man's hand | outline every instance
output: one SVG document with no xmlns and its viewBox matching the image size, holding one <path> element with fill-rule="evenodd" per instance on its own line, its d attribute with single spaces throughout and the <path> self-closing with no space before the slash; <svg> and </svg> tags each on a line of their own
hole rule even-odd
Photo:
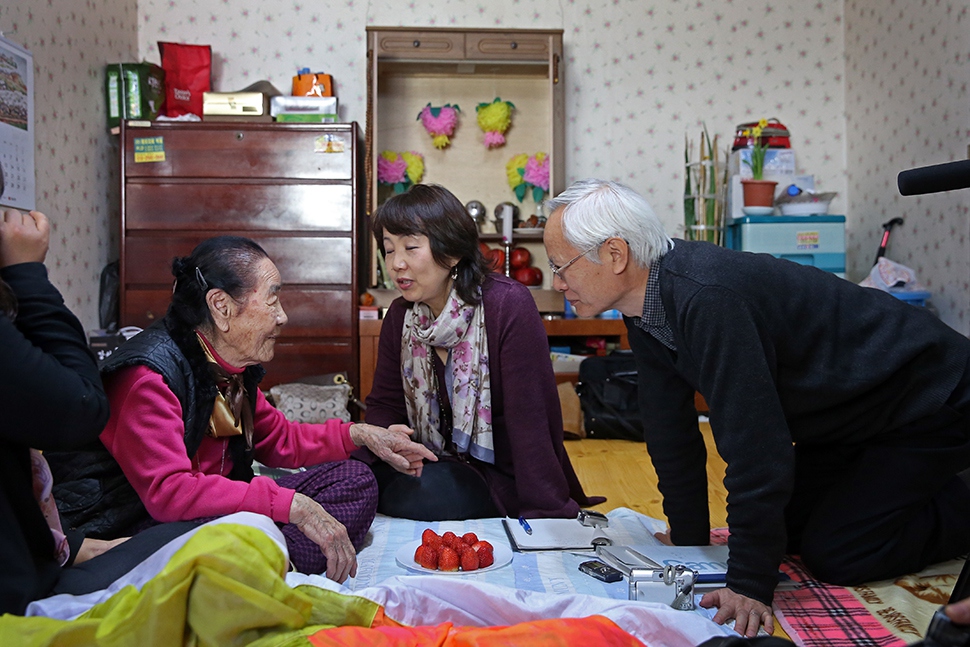
<svg viewBox="0 0 970 647">
<path fill-rule="evenodd" d="M 303 494 L 296 493 L 292 501 L 289 520 L 296 525 L 301 532 L 318 545 L 327 559 L 327 568 L 326 577 L 338 583 L 343 583 L 347 578 L 355 576 L 357 571 L 356 552 L 350 540 L 345 526 L 325 511 L 320 504 Z"/>
<path fill-rule="evenodd" d="M 74 565 L 80 564 L 104 553 L 129 539 L 129 537 L 125 537 L 112 540 L 104 540 L 85 537 L 73 562 Z"/>
<path fill-rule="evenodd" d="M 751 638 L 756 636 L 760 626 L 764 625 L 766 633 L 772 634 L 774 630 L 772 613 L 770 608 L 761 602 L 744 596 L 726 588 L 722 588 L 708 593 L 703 596 L 699 604 L 705 608 L 717 607 L 718 610 L 713 619 L 717 624 L 723 624 L 733 618 L 735 622 L 734 629 L 740 635 Z"/>
<path fill-rule="evenodd" d="M 0 268 L 22 263 L 33 262 L 44 262 L 48 249 L 50 228 L 48 219 L 42 212 L 32 211 L 28 214 L 22 214 L 19 210 L 9 209 L 2 212 L 0 219 Z"/>
<path fill-rule="evenodd" d="M 358 446 L 366 446 L 378 457 L 400 472 L 413 476 L 420 476 L 423 468 L 423 460 L 437 461 L 437 457 L 423 445 L 409 440 L 413 430 L 405 425 L 395 424 L 386 429 L 378 426 L 360 423 L 354 423 L 350 429 L 351 440 Z"/>
</svg>

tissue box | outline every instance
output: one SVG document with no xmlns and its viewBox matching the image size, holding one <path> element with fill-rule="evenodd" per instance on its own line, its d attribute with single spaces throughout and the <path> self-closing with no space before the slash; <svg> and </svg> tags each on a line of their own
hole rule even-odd
<svg viewBox="0 0 970 647">
<path fill-rule="evenodd" d="M 108 129 L 119 128 L 121 119 L 155 120 L 160 113 L 165 99 L 164 83 L 165 73 L 161 67 L 150 63 L 121 63 L 106 65 L 105 95 L 107 104 Z"/>
<path fill-rule="evenodd" d="M 108 357 L 122 344 L 126 341 L 126 337 L 120 332 L 108 332 L 102 329 L 98 329 L 89 331 L 88 336 L 89 347 L 95 354 L 99 362 L 103 362 Z"/>
<path fill-rule="evenodd" d="M 259 92 L 239 92 L 235 93 L 215 92 L 203 92 L 203 119 L 208 121 L 228 118 L 233 119 L 258 120 L 267 121 L 271 120 L 268 114 L 269 99 L 266 94 Z"/>
<path fill-rule="evenodd" d="M 337 97 L 309 97 L 287 96 L 276 96 L 271 99 L 269 112 L 278 121 L 285 121 L 336 122 L 338 111 Z"/>
</svg>

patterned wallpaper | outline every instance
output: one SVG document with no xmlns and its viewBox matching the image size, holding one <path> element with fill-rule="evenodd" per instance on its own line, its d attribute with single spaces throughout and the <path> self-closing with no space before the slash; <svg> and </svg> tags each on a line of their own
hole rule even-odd
<svg viewBox="0 0 970 647">
<path fill-rule="evenodd" d="M 53 226 L 47 264 L 52 280 L 87 329 L 99 326 L 98 295 L 101 270 L 108 261 L 117 257 L 118 204 L 116 146 L 107 132 L 103 92 L 105 63 L 133 60 L 137 52 L 137 11 L 133 0 L 88 0 L 65 9 L 62 3 L 18 1 L 0 3 L 0 29 L 6 38 L 27 48 L 34 56 L 35 102 L 35 154 L 36 206 L 50 218 Z"/>
<path fill-rule="evenodd" d="M 918 199 L 897 197 L 892 186 L 897 169 L 962 158 L 967 142 L 967 66 L 966 3 L 938 0 L 881 0 L 879 12 L 862 0 L 776 0 L 519 0 L 509 3 L 431 0 L 420 3 L 386 0 L 269 4 L 246 0 L 85 0 L 84 14 L 22 0 L 0 7 L 0 30 L 35 52 L 38 109 L 37 176 L 39 206 L 59 219 L 50 257 L 54 277 L 87 327 L 97 322 L 97 276 L 103 263 L 116 256 L 117 203 L 114 150 L 104 130 L 103 64 L 120 60 L 158 60 L 157 41 L 166 40 L 213 45 L 213 83 L 216 90 L 237 90 L 264 78 L 285 92 L 296 69 L 305 66 L 333 73 L 343 120 L 365 121 L 365 25 L 554 28 L 565 29 L 567 101 L 567 181 L 591 175 L 622 180 L 647 196 L 672 232 L 680 225 L 684 135 L 696 141 L 702 123 L 727 146 L 737 122 L 775 116 L 789 127 L 800 173 L 815 174 L 818 188 L 840 193 L 831 210 L 848 215 L 850 278 L 861 279 L 876 249 L 879 224 L 904 209 L 907 223 L 893 234 L 889 257 L 913 265 L 937 296 L 934 301 L 946 321 L 967 333 L 968 271 L 967 199 L 957 193 Z"/>
<path fill-rule="evenodd" d="M 965 190 L 915 197 L 900 197 L 895 180 L 899 170 L 966 159 L 970 142 L 970 19 L 967 2 L 885 0 L 877 4 L 867 0 L 846 0 L 846 108 L 849 196 L 848 209 L 854 220 L 848 242 L 851 270 L 856 274 L 866 273 L 878 248 L 882 224 L 897 216 L 906 221 L 891 234 L 887 257 L 911 267 L 933 295 L 932 302 L 943 320 L 965 335 L 970 331 L 970 191 Z"/>
</svg>

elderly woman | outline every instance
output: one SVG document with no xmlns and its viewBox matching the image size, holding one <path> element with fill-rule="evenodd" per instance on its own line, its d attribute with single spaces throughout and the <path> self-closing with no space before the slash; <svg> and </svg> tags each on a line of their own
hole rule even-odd
<svg viewBox="0 0 970 647">
<path fill-rule="evenodd" d="M 257 386 L 264 373 L 260 365 L 273 359 L 275 341 L 287 319 L 280 300 L 281 276 L 260 245 L 246 238 L 223 236 L 201 242 L 190 256 L 173 260 L 176 283 L 167 316 L 126 343 L 101 367 L 112 413 L 100 440 L 120 466 L 147 513 L 155 521 L 202 519 L 244 510 L 264 514 L 282 524 L 293 564 L 300 572 L 321 573 L 340 583 L 356 573 L 356 552 L 375 516 L 377 489 L 372 473 L 358 462 L 346 460 L 354 449 L 364 445 L 396 470 L 417 474 L 423 458 L 434 458 L 424 447 L 409 440 L 410 429 L 400 424 L 389 429 L 331 420 L 319 425 L 292 423 L 268 403 Z M 277 480 L 252 474 L 253 458 L 272 467 L 316 466 Z M 123 499 L 108 492 L 108 498 Z"/>
<path fill-rule="evenodd" d="M 416 185 L 407 192 L 388 199 L 375 214 L 374 227 L 390 275 L 403 295 L 390 306 L 382 326 L 373 388 L 367 399 L 366 421 L 378 425 L 411 424 L 416 438 L 439 457 L 438 463 L 424 465 L 420 474 L 401 474 L 362 454 L 371 464 L 379 484 L 379 511 L 389 515 L 429 521 L 493 516 L 576 517 L 581 505 L 593 505 L 605 499 L 586 497 L 564 449 L 561 410 L 544 328 L 529 289 L 502 275 L 490 273 L 479 247 L 476 226 L 454 194 L 437 185 Z"/>
</svg>

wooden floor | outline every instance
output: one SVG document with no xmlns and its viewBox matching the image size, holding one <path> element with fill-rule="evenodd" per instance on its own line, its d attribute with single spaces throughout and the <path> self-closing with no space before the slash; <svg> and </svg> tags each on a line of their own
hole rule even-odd
<svg viewBox="0 0 970 647">
<path fill-rule="evenodd" d="M 587 494 L 607 496 L 608 501 L 593 508 L 603 512 L 619 507 L 629 508 L 648 516 L 666 520 L 662 507 L 662 499 L 657 488 L 657 477 L 650 460 L 644 443 L 619 440 L 603 440 L 584 439 L 566 441 L 565 445 L 573 466 Z M 725 465 L 715 450 L 709 423 L 701 423 L 701 430 L 704 436 L 708 451 L 709 504 L 712 528 L 726 527 L 726 492 L 723 483 Z"/>
</svg>

